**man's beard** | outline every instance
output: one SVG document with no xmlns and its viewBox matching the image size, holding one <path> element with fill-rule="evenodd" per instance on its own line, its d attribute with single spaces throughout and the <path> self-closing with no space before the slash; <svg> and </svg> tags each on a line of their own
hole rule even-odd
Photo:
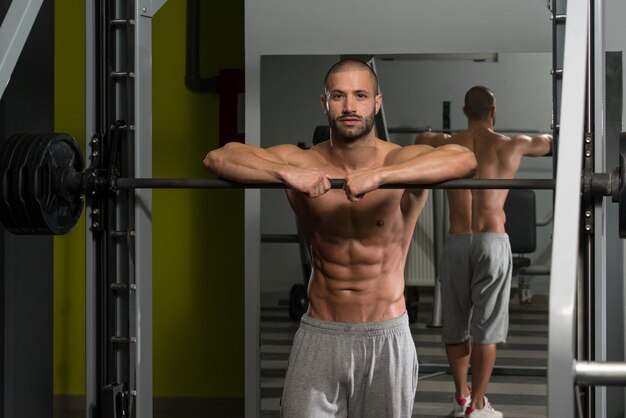
<svg viewBox="0 0 626 418">
<path fill-rule="evenodd" d="M 375 112 L 363 118 L 355 115 L 342 115 L 335 119 L 328 118 L 329 124 L 334 134 L 335 135 L 344 139 L 353 140 L 360 138 L 370 133 L 370 132 L 374 126 L 375 120 Z M 358 125 L 347 129 L 337 122 L 343 118 L 359 118 L 361 123 Z"/>
</svg>

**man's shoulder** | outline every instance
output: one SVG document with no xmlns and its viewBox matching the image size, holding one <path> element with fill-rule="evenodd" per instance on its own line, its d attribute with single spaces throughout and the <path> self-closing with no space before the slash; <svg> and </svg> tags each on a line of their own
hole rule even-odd
<svg viewBox="0 0 626 418">
<path fill-rule="evenodd" d="M 473 148 L 473 143 L 475 136 L 472 132 L 468 130 L 463 130 L 465 131 L 460 131 L 456 132 L 450 136 L 449 141 L 450 143 L 460 145 L 467 147 L 471 149 Z"/>
<path fill-rule="evenodd" d="M 508 135 L 501 133 L 497 132 L 493 132 L 493 134 L 491 137 L 493 140 L 498 142 L 502 144 L 510 145 L 514 142 L 512 137 Z"/>
</svg>

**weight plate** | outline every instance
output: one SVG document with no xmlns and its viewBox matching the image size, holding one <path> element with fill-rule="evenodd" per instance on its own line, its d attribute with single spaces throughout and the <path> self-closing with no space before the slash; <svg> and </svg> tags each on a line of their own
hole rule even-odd
<svg viewBox="0 0 626 418">
<path fill-rule="evenodd" d="M 620 180 L 619 193 L 619 238 L 626 238 L 626 155 L 621 151 L 619 158 L 619 176 Z M 626 133 L 622 132 L 620 139 L 622 143 L 626 142 Z"/>
<path fill-rule="evenodd" d="M 0 192 L 0 220 L 8 231 L 17 234 L 65 234 L 76 224 L 82 211 L 83 201 L 81 192 L 68 190 L 63 181 L 68 172 L 83 172 L 84 166 L 82 152 L 74 139 L 67 134 L 51 133 L 43 134 L 22 134 L 13 136 L 0 146 L 0 177 L 2 190 Z"/>
<path fill-rule="evenodd" d="M 17 228 L 17 222 L 13 213 L 12 196 L 11 188 L 13 183 L 11 179 L 13 175 L 12 162 L 14 158 L 17 146 L 21 144 L 22 135 L 13 135 L 2 143 L 0 147 L 0 220 L 7 230 Z"/>
<path fill-rule="evenodd" d="M 37 167 L 29 181 L 29 186 L 34 192 L 37 210 L 44 222 L 44 229 L 48 233 L 59 235 L 69 232 L 80 218 L 83 206 L 83 199 L 80 193 L 70 191 L 62 181 L 64 175 L 68 172 L 82 172 L 84 168 L 84 162 L 81 149 L 73 138 L 66 134 L 53 133 L 45 135 L 42 139 L 42 149 L 35 155 L 36 159 L 33 165 Z"/>
<path fill-rule="evenodd" d="M 16 229 L 8 229 L 14 233 L 33 233 L 33 225 L 28 212 L 27 201 L 26 179 L 27 171 L 25 168 L 28 155 L 32 147 L 36 144 L 32 136 L 24 135 L 16 146 L 14 156 L 11 163 L 11 168 L 12 174 L 10 177 L 9 195 L 14 217 L 16 222 Z"/>
<path fill-rule="evenodd" d="M 409 323 L 413 323 L 417 322 L 418 318 L 419 294 L 419 290 L 417 286 L 411 286 L 407 285 L 405 288 L 405 301 L 407 312 L 409 319 Z"/>
<path fill-rule="evenodd" d="M 308 298 L 307 291 L 304 285 L 300 284 L 295 284 L 297 285 L 293 285 L 290 291 L 289 310 L 289 314 L 290 318 L 294 321 L 300 321 L 301 317 L 306 311 L 308 308 Z"/>
<path fill-rule="evenodd" d="M 46 147 L 46 134 L 32 134 L 33 145 L 28 153 L 23 171 L 24 179 L 24 187 L 22 194 L 27 211 L 31 224 L 30 223 L 29 233 L 38 234 L 49 234 L 50 232 L 43 217 L 39 208 L 38 195 L 38 191 L 34 184 L 33 179 L 37 179 L 37 171 L 40 167 L 39 156 L 43 154 Z"/>
</svg>

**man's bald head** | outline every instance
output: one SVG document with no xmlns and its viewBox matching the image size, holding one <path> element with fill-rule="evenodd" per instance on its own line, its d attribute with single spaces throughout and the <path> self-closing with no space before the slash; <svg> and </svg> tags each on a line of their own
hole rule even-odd
<svg viewBox="0 0 626 418">
<path fill-rule="evenodd" d="M 376 74 L 370 66 L 366 63 L 360 60 L 353 58 L 348 58 L 340 61 L 333 65 L 328 71 L 325 77 L 324 82 L 324 90 L 326 94 L 329 90 L 329 80 L 332 75 L 336 73 L 347 71 L 368 71 L 371 76 L 373 84 L 373 90 L 374 94 L 378 94 L 378 79 Z"/>
<path fill-rule="evenodd" d="M 468 90 L 465 96 L 464 106 L 464 110 L 468 118 L 474 120 L 480 120 L 487 119 L 490 115 L 491 110 L 495 105 L 495 97 L 492 91 L 488 88 L 484 86 L 474 86 Z"/>
</svg>

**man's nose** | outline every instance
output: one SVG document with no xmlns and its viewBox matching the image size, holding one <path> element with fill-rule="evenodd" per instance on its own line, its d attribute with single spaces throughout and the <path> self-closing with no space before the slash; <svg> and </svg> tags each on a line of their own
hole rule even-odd
<svg viewBox="0 0 626 418">
<path fill-rule="evenodd" d="M 355 110 L 354 102 L 355 104 L 354 98 L 346 97 L 344 101 L 344 104 L 343 109 L 344 113 L 353 113 Z"/>
</svg>

